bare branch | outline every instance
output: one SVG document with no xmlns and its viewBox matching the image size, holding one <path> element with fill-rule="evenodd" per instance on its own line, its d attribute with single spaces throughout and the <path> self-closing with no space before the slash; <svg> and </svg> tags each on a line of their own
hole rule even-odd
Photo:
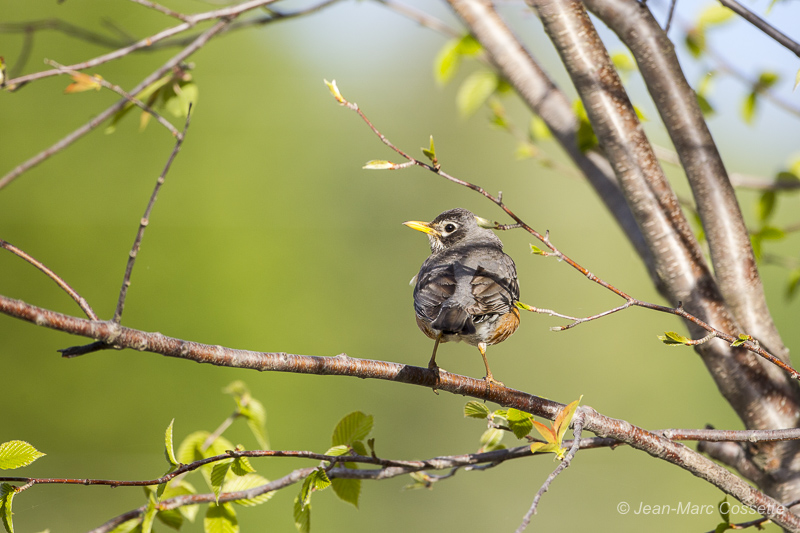
<svg viewBox="0 0 800 533">
<path fill-rule="evenodd" d="M 0 190 L 26 171 L 64 149 L 83 136 L 97 127 L 124 107 L 127 103 L 128 99 L 122 99 L 95 117 L 87 123 L 66 136 L 56 143 L 18 166 L 0 179 Z M 188 46 L 143 80 L 131 90 L 129 94 L 136 94 L 160 78 L 167 72 L 177 66 L 184 60 L 202 47 L 215 35 L 220 32 L 231 22 L 227 19 L 222 19 L 200 36 Z"/>
<path fill-rule="evenodd" d="M 176 18 L 184 22 L 188 22 L 189 17 L 180 13 L 174 11 L 159 4 L 152 2 L 148 0 L 130 0 L 136 3 L 155 10 L 171 17 Z"/>
<path fill-rule="evenodd" d="M 0 239 L 0 247 L 5 249 L 23 259 L 37 268 L 51 279 L 75 301 L 87 316 L 90 320 L 98 320 L 97 316 L 87 301 L 74 290 L 70 285 L 54 272 L 43 264 L 19 248 L 4 240 Z"/>
<path fill-rule="evenodd" d="M 747 8 L 735 0 L 719 0 L 720 4 L 724 5 L 736 13 L 745 20 L 760 30 L 775 41 L 783 46 L 799 57 L 800 57 L 800 45 L 796 42 L 759 17 Z"/>
<path fill-rule="evenodd" d="M 125 273 L 113 319 L 114 322 L 120 323 L 128 288 L 129 288 L 132 271 L 139 251 L 142 239 L 159 192 L 165 181 L 166 176 L 169 171 L 174 160 L 179 152 L 181 147 L 190 123 L 192 108 L 192 104 L 190 103 L 182 134 L 178 135 L 175 145 L 162 171 L 157 180 L 148 203 L 144 214 L 140 221 L 139 227 L 134 242 L 130 251 Z"/>
</svg>

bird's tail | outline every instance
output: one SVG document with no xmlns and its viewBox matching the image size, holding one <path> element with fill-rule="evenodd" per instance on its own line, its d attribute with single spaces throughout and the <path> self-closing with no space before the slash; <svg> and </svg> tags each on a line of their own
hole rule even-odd
<svg viewBox="0 0 800 533">
<path fill-rule="evenodd" d="M 442 307 L 438 316 L 431 325 L 433 329 L 441 331 L 446 334 L 474 334 L 476 329 L 471 316 L 467 313 L 465 309 L 459 306 L 452 307 Z"/>
</svg>

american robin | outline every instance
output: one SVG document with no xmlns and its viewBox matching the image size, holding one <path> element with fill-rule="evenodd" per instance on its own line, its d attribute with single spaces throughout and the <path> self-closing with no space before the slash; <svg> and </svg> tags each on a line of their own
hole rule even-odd
<svg viewBox="0 0 800 533">
<path fill-rule="evenodd" d="M 486 382 L 503 384 L 493 378 L 486 357 L 486 347 L 505 341 L 519 326 L 519 312 L 515 305 L 519 298 L 519 288 L 514 260 L 504 253 L 501 240 L 490 230 L 479 226 L 477 217 L 467 209 L 458 208 L 443 212 L 431 222 L 409 221 L 403 223 L 410 228 L 426 233 L 430 241 L 431 255 L 424 261 L 418 274 L 413 295 L 417 326 L 430 338 L 436 341 L 428 367 L 438 369 L 435 359 L 439 342 L 462 341 L 478 347 L 486 368 Z"/>
</svg>

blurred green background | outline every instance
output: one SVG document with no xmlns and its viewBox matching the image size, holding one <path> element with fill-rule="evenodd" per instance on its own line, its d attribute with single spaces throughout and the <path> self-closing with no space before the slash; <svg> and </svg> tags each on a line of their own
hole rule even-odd
<svg viewBox="0 0 800 533">
<path fill-rule="evenodd" d="M 508 206 L 592 272 L 641 299 L 660 302 L 640 262 L 583 180 L 515 157 L 516 140 L 489 126 L 485 108 L 468 120 L 459 116 L 454 101 L 458 81 L 442 88 L 433 80 L 433 59 L 447 39 L 371 2 L 342 2 L 317 14 L 220 37 L 191 58 L 200 94 L 188 136 L 156 204 L 135 269 L 123 320 L 126 326 L 196 341 L 254 350 L 378 359 L 425 366 L 433 344 L 415 327 L 409 282 L 428 253 L 426 238 L 400 225 L 407 219 L 428 219 L 457 205 L 500 221 L 502 213 L 482 197 L 417 168 L 394 173 L 360 170 L 368 159 L 400 159 L 383 146 L 355 114 L 336 105 L 321 80 L 336 79 L 344 95 L 358 104 L 396 145 L 414 154 L 433 134 L 440 161 L 449 173 L 503 194 Z M 197 429 L 213 430 L 235 407 L 221 389 L 233 380 L 243 379 L 268 409 L 268 428 L 273 448 L 326 451 L 335 422 L 354 409 L 375 415 L 376 452 L 383 458 L 418 459 L 476 451 L 484 425 L 462 417 L 464 398 L 391 383 L 343 378 L 236 371 L 130 351 L 106 351 L 66 361 L 55 350 L 85 341 L 0 316 L 0 385 L 5 401 L 0 422 L 0 442 L 22 438 L 49 455 L 13 476 L 149 479 L 164 473 L 163 432 L 174 417 L 176 442 Z M 60 274 L 106 319 L 112 316 L 129 249 L 153 186 L 174 144 L 168 133 L 155 122 L 139 133 L 137 110 L 109 136 L 102 127 L 0 191 L 0 237 L 24 249 Z M 665 348 L 655 337 L 666 330 L 686 331 L 674 317 L 634 309 L 563 333 L 548 331 L 561 320 L 527 314 L 514 338 L 488 351 L 494 374 L 509 386 L 563 402 L 579 398 L 603 413 L 648 428 L 695 427 L 742 428 L 691 349 Z M 313 497 L 312 532 L 514 530 L 555 462 L 543 455 L 480 472 L 463 472 L 428 491 L 402 491 L 409 478 L 364 483 L 360 510 L 339 501 L 330 490 Z M 621 516 L 616 505 L 716 504 L 723 494 L 690 474 L 624 447 L 584 452 L 544 497 L 530 530 L 558 527 L 579 515 L 600 530 L 714 529 L 717 515 Z M 64 95 L 67 76 L 35 82 L 14 94 L 0 93 L 0 172 L 6 172 L 76 128 L 118 99 L 109 91 Z M 710 122 L 731 171 L 770 176 L 782 169 L 797 148 L 798 119 L 764 104 L 754 125 L 744 126 L 737 109 L 747 88 L 722 79 L 715 93 L 719 114 Z M 15 498 L 16 531 L 82 532 L 145 502 L 139 489 L 41 486 Z M 507 252 L 517 260 L 523 302 L 581 317 L 618 305 L 619 301 L 565 265 L 530 254 L 527 233 L 502 234 Z M 4 22 L 56 17 L 99 32 L 109 32 L 106 20 L 138 37 L 176 24 L 160 14 L 126 1 L 1 2 Z M 9 253 L 0 253 L 0 293 L 78 316 L 74 303 L 34 268 Z M 26 72 L 40 70 L 43 57 L 69 65 L 107 50 L 54 32 L 37 32 Z M 281 491 L 268 504 L 252 509 L 237 508 L 243 531 L 293 531 L 292 502 L 300 486 Z M 789 348 L 798 345 L 797 302 L 784 299 L 786 270 L 768 266 L 762 269 L 773 315 Z M 177 52 L 175 48 L 131 56 L 92 71 L 128 89 Z M 518 4 L 506 4 L 503 12 L 564 87 L 564 77 L 535 17 Z M 449 371 L 482 377 L 484 368 L 474 347 L 448 344 L 440 348 L 439 363 Z M 795 69 L 784 49 L 751 47 L 737 63 Z M 646 126 L 657 143 L 669 144 L 637 77 L 630 79 L 633 98 L 652 120 Z M 287 459 L 255 460 L 258 472 L 272 480 L 311 462 Z M 24 42 L 21 34 L 0 34 L 0 51 L 12 69 Z M 764 41 L 743 22 L 717 33 L 720 39 Z M 505 101 L 511 119 L 525 129 L 530 116 L 512 96 Z M 791 222 L 798 211 L 796 196 L 780 200 L 778 223 Z M 176 0 L 169 7 L 188 13 L 213 9 L 213 4 Z M 236 425 L 226 434 L 231 441 L 256 446 L 245 427 Z M 459 28 L 444 4 L 415 3 Z M 789 238 L 769 250 L 797 256 L 797 240 Z M 743 211 L 752 219 L 755 193 L 742 193 Z M 689 190 L 680 172 L 667 168 L 682 195 Z M 799 100 L 788 82 L 777 87 L 787 99 Z M 542 144 L 550 158 L 565 159 L 551 143 Z M 691 82 L 702 72 L 701 66 L 687 62 Z M 201 531 L 201 522 L 184 530 Z"/>
</svg>

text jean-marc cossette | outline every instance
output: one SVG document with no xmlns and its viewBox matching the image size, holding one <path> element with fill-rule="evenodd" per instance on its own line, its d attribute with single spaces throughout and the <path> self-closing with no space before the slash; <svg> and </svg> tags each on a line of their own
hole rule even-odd
<svg viewBox="0 0 800 533">
<path fill-rule="evenodd" d="M 618 513 L 624 515 L 630 514 L 637 515 L 702 515 L 725 514 L 735 515 L 739 514 L 762 515 L 773 514 L 776 508 L 767 506 L 750 507 L 736 502 L 723 501 L 716 504 L 700 504 L 689 502 L 678 502 L 674 504 L 647 504 L 643 502 L 634 502 L 633 506 L 629 502 L 621 501 L 616 507 Z"/>
</svg>

